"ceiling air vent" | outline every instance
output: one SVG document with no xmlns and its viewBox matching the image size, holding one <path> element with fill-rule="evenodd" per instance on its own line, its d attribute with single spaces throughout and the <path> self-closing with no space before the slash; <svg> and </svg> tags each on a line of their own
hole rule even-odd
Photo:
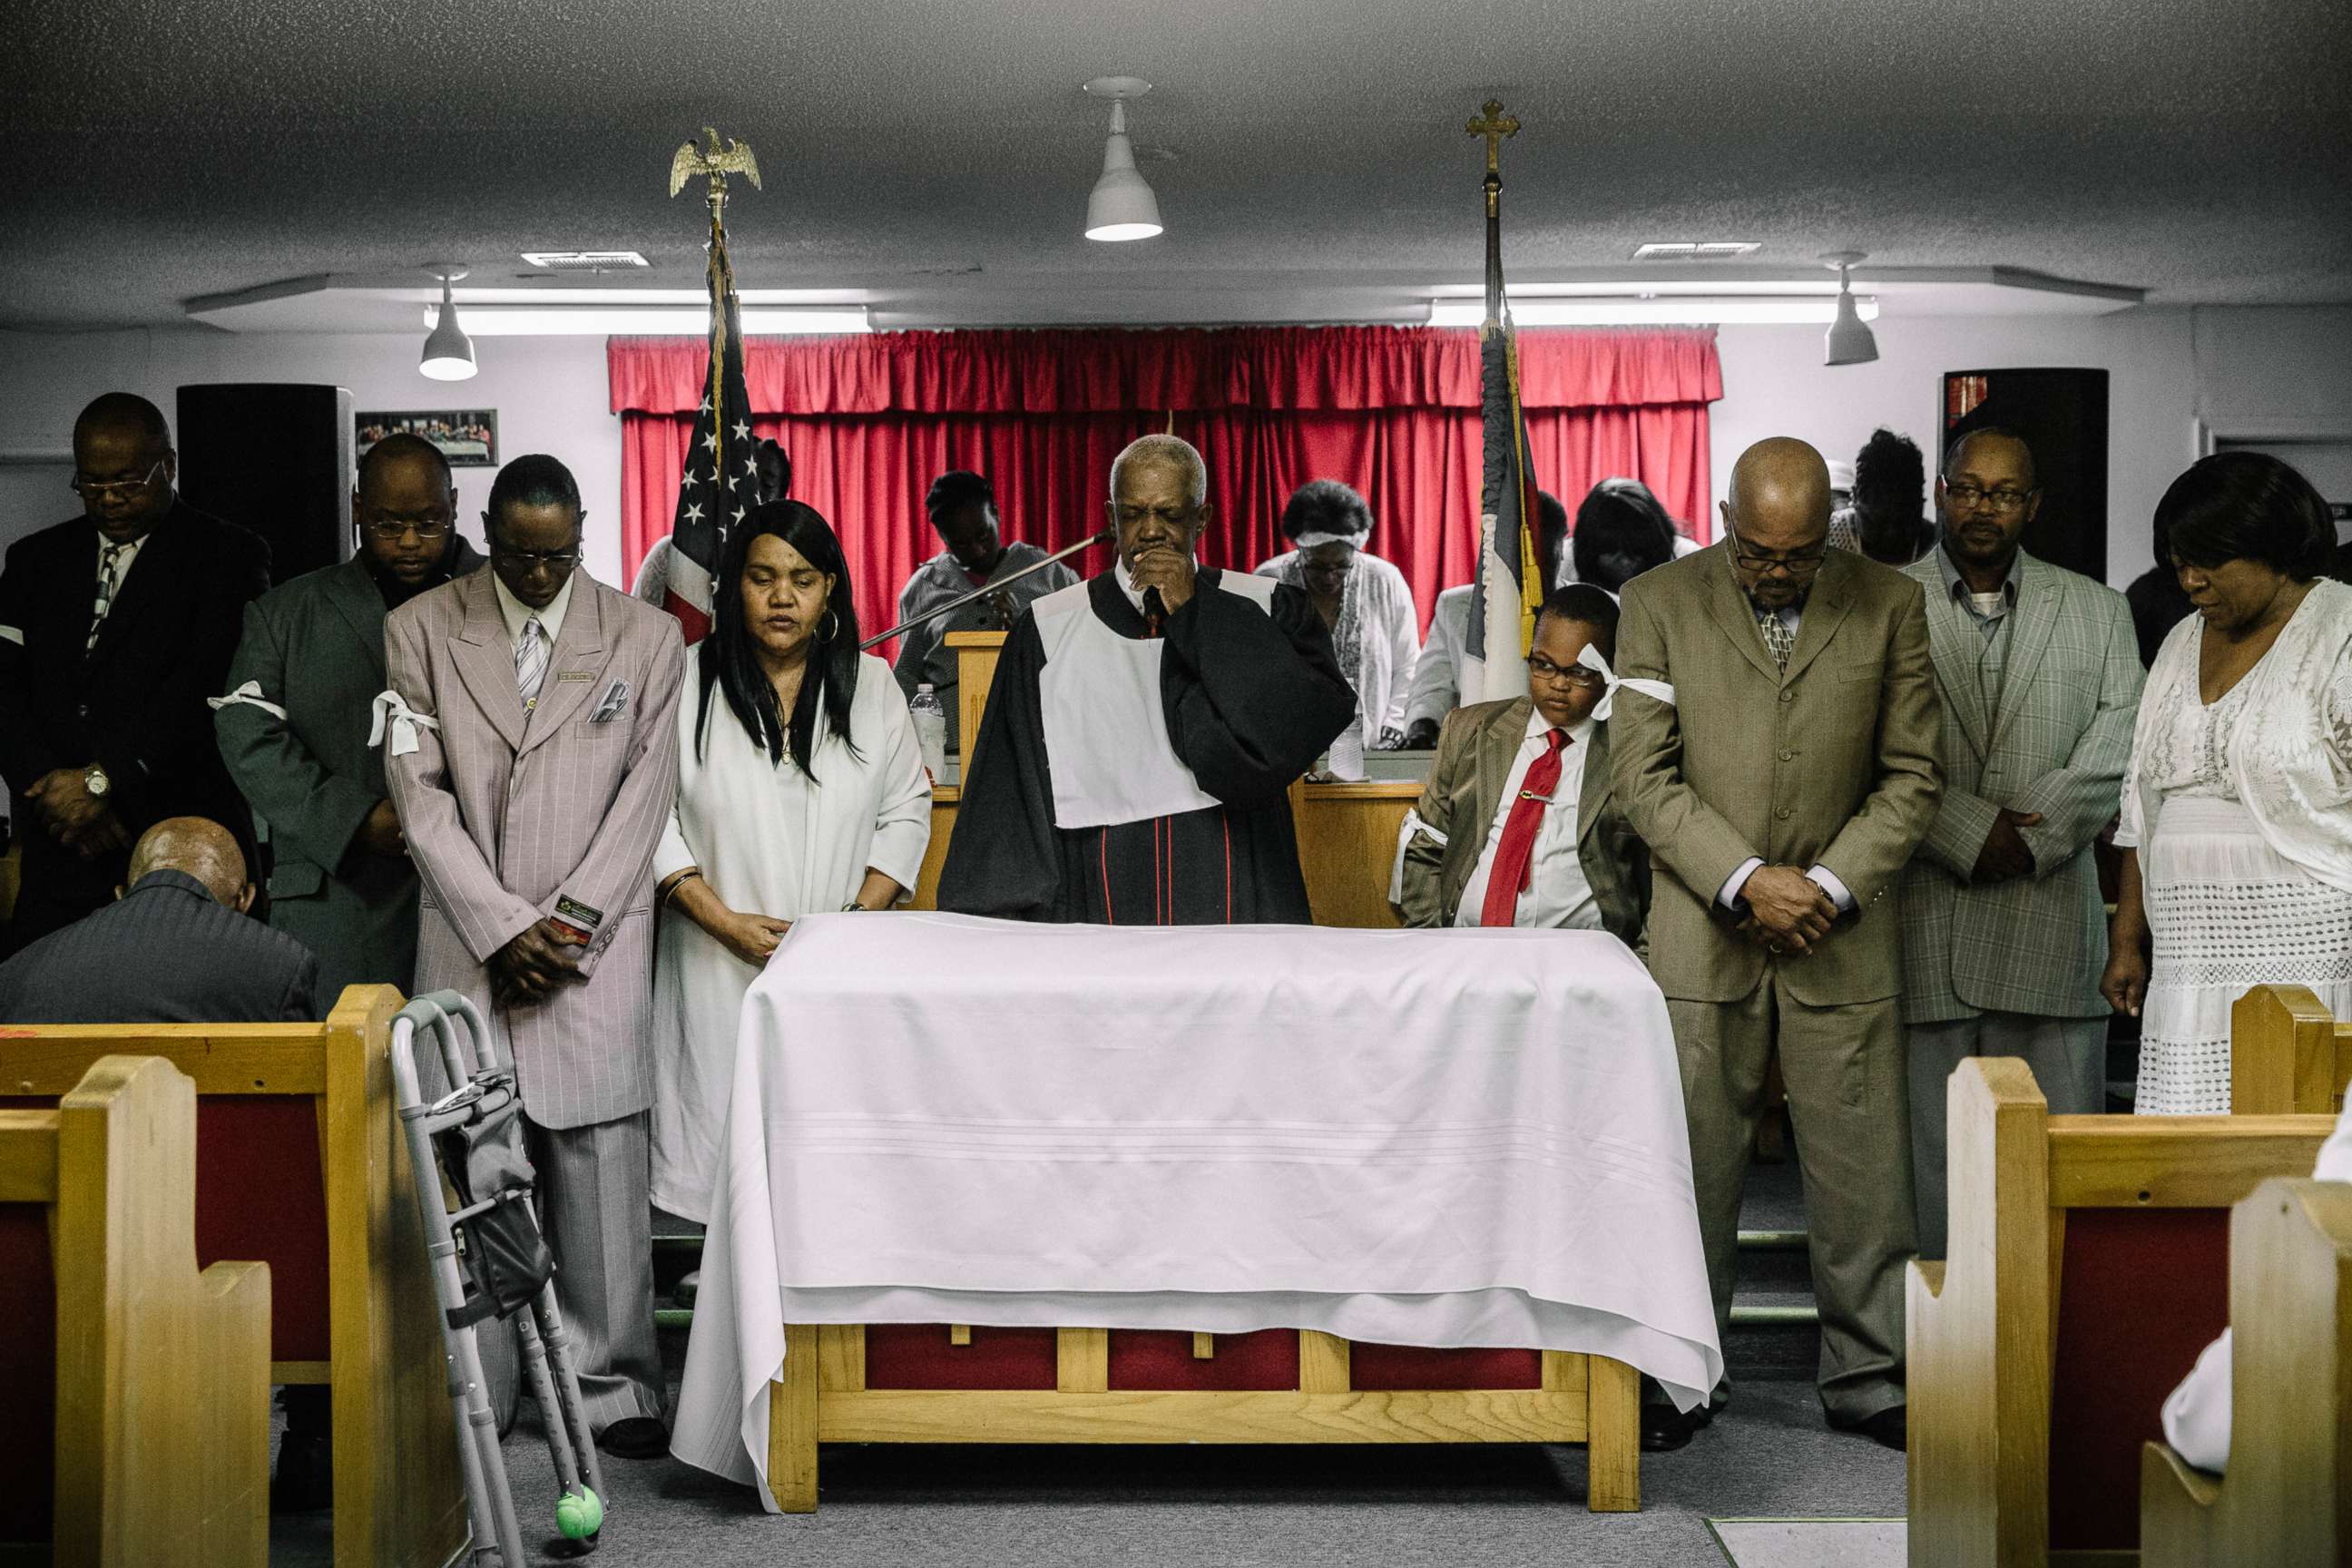
<svg viewBox="0 0 2352 1568">
<path fill-rule="evenodd" d="M 634 251 L 559 251 L 553 252 L 521 253 L 521 258 L 535 268 L 560 272 L 597 272 L 649 268 L 649 264 L 643 256 Z"/>
<path fill-rule="evenodd" d="M 1735 259 L 1751 255 L 1761 248 L 1761 242 L 1713 241 L 1709 242 L 1659 242 L 1642 245 L 1633 254 L 1633 259 L 1640 261 L 1719 259 Z"/>
</svg>

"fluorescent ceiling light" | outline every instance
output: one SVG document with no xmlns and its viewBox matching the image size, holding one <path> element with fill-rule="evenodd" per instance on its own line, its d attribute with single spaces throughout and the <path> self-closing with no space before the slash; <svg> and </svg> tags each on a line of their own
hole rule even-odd
<svg viewBox="0 0 2352 1568">
<path fill-rule="evenodd" d="M 551 282 L 544 285 L 459 287 L 455 290 L 458 304 L 470 308 L 477 305 L 523 305 L 553 309 L 589 306 L 701 306 L 709 300 L 708 288 L 577 287 Z M 738 288 L 737 298 L 741 306 L 857 307 L 866 302 L 863 289 L 777 289 Z"/>
<path fill-rule="evenodd" d="M 534 267 L 555 271 L 602 271 L 624 268 L 646 268 L 650 265 L 646 258 L 633 250 L 610 250 L 606 251 L 560 251 L 520 253 L 522 260 Z"/>
<path fill-rule="evenodd" d="M 1685 276 L 1671 277 L 1622 276 L 1590 281 L 1547 282 L 1523 285 L 1509 289 L 1509 298 L 1518 305 L 1557 299 L 1594 298 L 1618 300 L 1653 296 L 1698 296 L 1710 298 L 1748 295 L 1787 297 L 1814 295 L 1833 299 L 1839 286 L 1834 279 L 1812 276 L 1738 279 Z M 1429 290 L 1438 300 L 1484 300 L 1482 284 L 1444 284 Z"/>
<path fill-rule="evenodd" d="M 1633 254 L 1634 260 L 1681 260 L 1735 259 L 1751 255 L 1761 248 L 1761 242 L 1713 241 L 1654 242 L 1640 246 Z"/>
<path fill-rule="evenodd" d="M 612 306 L 579 308 L 551 304 L 539 307 L 467 307 L 465 321 L 473 336 L 607 335 L 703 335 L 709 327 L 709 307 Z M 830 309 L 744 308 L 740 313 L 743 332 L 754 335 L 855 334 L 871 331 L 866 310 L 863 306 Z"/>
<path fill-rule="evenodd" d="M 1705 296 L 1684 294 L 1631 297 L 1622 294 L 1614 296 L 1513 298 L 1509 312 L 1516 325 L 1723 324 L 1826 324 L 1837 319 L 1837 298 Z M 1485 318 L 1484 302 L 1474 300 L 1437 300 L 1431 304 L 1431 326 L 1478 326 Z M 1880 310 L 1875 298 L 1853 297 L 1853 304 L 1863 320 L 1874 320 Z"/>
</svg>

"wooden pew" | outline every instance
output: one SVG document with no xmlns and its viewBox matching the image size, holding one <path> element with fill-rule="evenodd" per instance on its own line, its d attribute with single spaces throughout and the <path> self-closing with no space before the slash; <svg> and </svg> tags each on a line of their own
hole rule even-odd
<svg viewBox="0 0 2352 1568">
<path fill-rule="evenodd" d="M 2257 1114 L 2335 1114 L 2343 1108 L 2347 1080 L 2352 1079 L 2352 1021 L 2336 1021 L 2312 991 L 2301 985 L 2263 985 L 2249 991 L 2233 1005 L 2231 1016 L 2231 1107 L 2235 1112 Z"/>
<path fill-rule="evenodd" d="M 2146 1443 L 2142 1453 L 2140 1506 L 2143 1568 L 2337 1568 L 2352 1560 L 2352 1184 L 2274 1178 L 2234 1207 L 2231 1220 L 2232 1416 L 2230 1468 L 2225 1479 L 2193 1470 L 2162 1441 Z"/>
<path fill-rule="evenodd" d="M 54 1109 L 0 1110 L 0 1353 L 8 1414 L 0 1434 L 0 1534 L 6 1554 L 68 1568 L 140 1568 L 197 1562 L 210 1568 L 262 1568 L 268 1558 L 270 1270 L 261 1262 L 216 1262 L 198 1272 L 193 1235 L 196 1105 L 193 1083 L 164 1059 L 110 1055 L 95 1061 Z"/>
<path fill-rule="evenodd" d="M 389 1022 L 404 1000 L 394 987 L 350 987 L 324 1025 L 0 1026 L 0 1103 L 37 1104 L 67 1093 L 96 1059 L 122 1051 L 163 1057 L 194 1081 L 196 1097 L 196 1257 L 261 1258 L 272 1267 L 272 1382 L 331 1387 L 336 1568 L 444 1568 L 469 1537 L 438 1319 L 404 1145 L 394 1127 L 388 1052 Z"/>
<path fill-rule="evenodd" d="M 2109 1568 L 2137 1560 L 2139 1445 L 2156 1433 L 2161 1401 L 2227 1321 L 2227 1211 L 2271 1176 L 2305 1176 L 2334 1122 L 2326 1116 L 2144 1117 L 2052 1115 L 2023 1063 L 2006 1058 L 1965 1062 L 1948 1086 L 1952 1205 L 1948 1262 L 1913 1262 L 1907 1275 L 1909 1560 L 1914 1568 L 2010 1568 L 2053 1562 Z"/>
</svg>

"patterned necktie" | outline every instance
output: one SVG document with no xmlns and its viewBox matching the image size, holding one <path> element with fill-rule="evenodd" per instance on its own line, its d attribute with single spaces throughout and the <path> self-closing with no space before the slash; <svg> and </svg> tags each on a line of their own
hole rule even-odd
<svg viewBox="0 0 2352 1568">
<path fill-rule="evenodd" d="M 120 544 L 107 544 L 102 547 L 96 586 L 93 616 L 86 643 L 86 653 L 93 650 L 120 585 L 117 576 L 118 565 L 130 546 Z"/>
<path fill-rule="evenodd" d="M 1554 727 L 1546 732 L 1548 750 L 1529 763 L 1520 790 L 1508 813 L 1491 868 L 1479 920 L 1483 928 L 1508 928 L 1515 923 L 1517 899 L 1530 882 L 1533 847 L 1544 815 L 1562 772 L 1562 750 L 1569 738 L 1565 731 Z"/>
<path fill-rule="evenodd" d="M 528 618 L 521 641 L 516 646 L 515 658 L 517 687 L 527 711 L 534 707 L 549 666 L 550 655 L 543 637 L 543 628 L 538 616 Z"/>
<path fill-rule="evenodd" d="M 1785 672 L 1796 637 L 1777 610 L 1759 609 L 1756 611 L 1757 621 L 1763 637 L 1780 668 Z"/>
</svg>

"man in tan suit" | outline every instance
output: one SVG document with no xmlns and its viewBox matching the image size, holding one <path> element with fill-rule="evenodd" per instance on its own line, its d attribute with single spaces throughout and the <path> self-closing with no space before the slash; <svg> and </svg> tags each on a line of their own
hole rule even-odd
<svg viewBox="0 0 2352 1568">
<path fill-rule="evenodd" d="M 1886 895 L 1934 817 L 1939 795 L 1938 711 L 1918 584 L 1825 542 L 1831 505 L 1826 465 L 1808 445 L 1780 437 L 1752 446 L 1738 460 L 1723 510 L 1726 541 L 1629 583 L 1619 641 L 1622 679 L 1664 683 L 1674 700 L 1621 689 L 1612 721 L 1617 795 L 1658 865 L 1648 958 L 1670 1007 L 1681 1063 L 1699 1215 L 1720 1332 L 1728 1331 L 1740 1196 L 1769 1056 L 1778 1047 L 1797 1137 L 1822 1334 L 1818 1388 L 1831 1424 L 1899 1447 L 1904 1440 L 1902 1266 L 1915 1239 L 1899 995 L 1900 926 Z"/>
<path fill-rule="evenodd" d="M 578 1343 L 582 1389 L 601 1447 L 623 1458 L 654 1458 L 667 1447 L 652 1300 L 648 1143 L 652 859 L 672 809 L 677 763 L 674 725 L 685 661 L 676 620 L 577 572 L 582 516 L 576 483 L 556 458 L 534 455 L 511 461 L 497 477 L 484 518 L 492 570 L 459 578 L 409 601 L 385 622 L 389 690 L 380 701 L 390 792 L 423 883 L 416 988 L 460 990 L 481 1005 L 513 1049 L 561 1307 Z M 511 1346 L 487 1340 L 500 1407 L 512 1408 Z"/>
</svg>

